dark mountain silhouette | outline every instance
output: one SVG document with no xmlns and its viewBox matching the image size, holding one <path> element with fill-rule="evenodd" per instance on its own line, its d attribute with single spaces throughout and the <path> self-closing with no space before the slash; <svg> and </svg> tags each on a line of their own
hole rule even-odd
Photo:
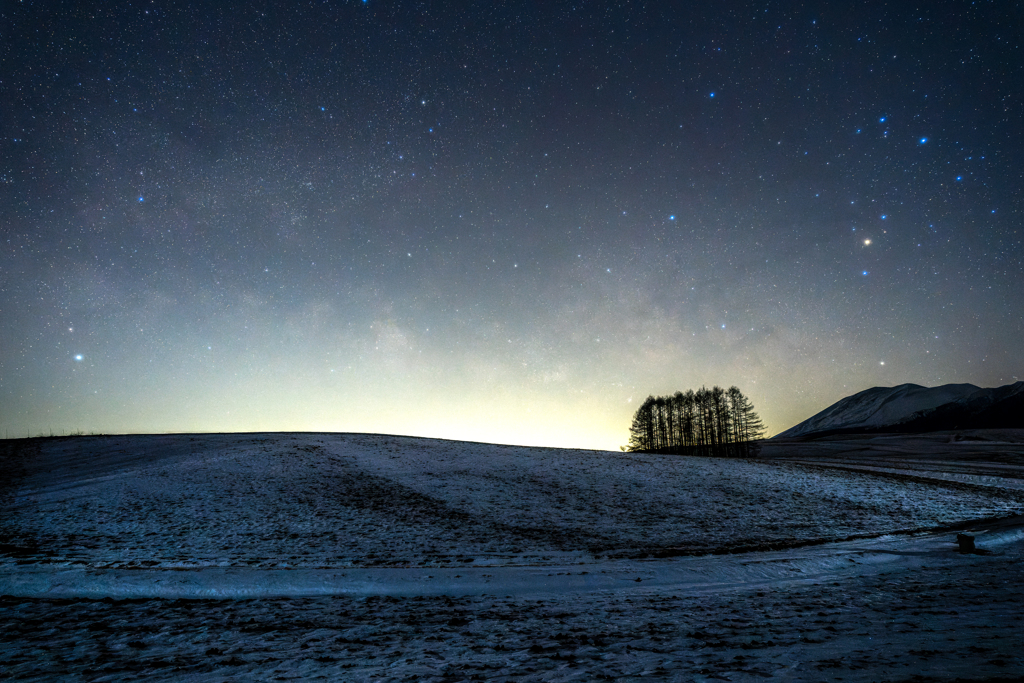
<svg viewBox="0 0 1024 683">
<path fill-rule="evenodd" d="M 894 387 L 875 387 L 845 398 L 805 421 L 781 433 L 774 438 L 814 438 L 836 434 L 884 432 L 891 433 L 919 433 L 933 431 L 963 429 L 1024 428 L 1024 381 L 996 388 L 980 388 L 970 384 L 951 384 L 930 388 L 907 383 Z"/>
</svg>

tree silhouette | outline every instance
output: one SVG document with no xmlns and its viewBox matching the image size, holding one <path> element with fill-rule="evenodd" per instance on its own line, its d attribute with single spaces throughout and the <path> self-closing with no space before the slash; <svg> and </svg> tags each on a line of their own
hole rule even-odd
<svg viewBox="0 0 1024 683">
<path fill-rule="evenodd" d="M 734 385 L 727 390 L 715 386 L 710 389 L 702 387 L 696 391 L 678 392 L 670 396 L 659 397 L 649 396 L 637 410 L 631 424 L 628 450 L 632 452 L 659 452 L 698 455 L 749 457 L 760 451 L 757 441 L 763 437 L 764 427 L 750 400 Z"/>
<path fill-rule="evenodd" d="M 630 430 L 629 450 L 633 452 L 649 451 L 654 450 L 653 441 L 653 424 L 652 420 L 653 406 L 655 400 L 653 396 L 649 396 L 635 413 Z"/>
</svg>

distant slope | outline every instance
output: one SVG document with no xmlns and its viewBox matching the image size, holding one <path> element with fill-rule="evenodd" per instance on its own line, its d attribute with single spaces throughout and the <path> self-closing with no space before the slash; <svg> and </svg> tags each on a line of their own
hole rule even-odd
<svg viewBox="0 0 1024 683">
<path fill-rule="evenodd" d="M 981 389 L 957 401 L 923 411 L 899 425 L 901 432 L 920 432 L 953 429 L 991 429 L 1024 427 L 1024 380 L 1013 384 L 991 389 Z"/>
<path fill-rule="evenodd" d="M 894 387 L 876 387 L 848 396 L 805 421 L 779 434 L 776 438 L 802 437 L 820 433 L 861 429 L 870 431 L 906 420 L 916 413 L 950 403 L 978 391 L 980 387 L 970 384 L 951 384 L 933 388 L 928 388 L 913 384 L 904 384 Z"/>
<path fill-rule="evenodd" d="M 839 433 L 864 432 L 888 432 L 915 433 L 951 429 L 1024 428 L 1024 381 L 997 388 L 982 388 L 969 384 L 950 384 L 932 388 L 928 388 L 913 384 L 905 384 L 894 387 L 875 387 L 843 399 L 818 414 L 780 434 L 776 438 L 810 438 Z"/>
</svg>

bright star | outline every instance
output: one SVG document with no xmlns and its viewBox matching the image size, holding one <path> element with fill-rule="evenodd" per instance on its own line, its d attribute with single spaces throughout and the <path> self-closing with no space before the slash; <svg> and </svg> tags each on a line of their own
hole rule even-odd
<svg viewBox="0 0 1024 683">
<path fill-rule="evenodd" d="M 865 245 L 869 245 L 871 244 L 871 240 L 869 239 L 865 239 L 864 242 Z"/>
<path fill-rule="evenodd" d="M 868 271 L 864 270 L 866 271 L 862 271 L 862 275 L 865 276 L 867 276 L 869 274 Z"/>
<path fill-rule="evenodd" d="M 927 137 L 921 137 L 919 141 L 920 144 L 924 144 L 927 143 L 928 139 Z"/>
<path fill-rule="evenodd" d="M 674 221 L 675 219 L 675 215 L 670 215 L 668 219 Z"/>
<path fill-rule="evenodd" d="M 84 358 L 82 354 L 78 354 L 73 357 L 76 362 L 80 362 L 84 360 Z"/>
<path fill-rule="evenodd" d="M 713 92 L 711 92 L 710 95 L 711 98 L 715 97 L 715 93 Z"/>
<path fill-rule="evenodd" d="M 880 117 L 879 121 L 883 123 L 886 121 L 886 117 Z"/>
<path fill-rule="evenodd" d="M 137 200 L 140 203 L 144 202 L 144 197 L 141 195 L 140 195 Z"/>
</svg>

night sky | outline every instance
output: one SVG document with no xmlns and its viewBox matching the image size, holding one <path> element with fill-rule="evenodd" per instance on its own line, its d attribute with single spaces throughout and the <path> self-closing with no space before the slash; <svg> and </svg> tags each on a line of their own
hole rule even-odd
<svg viewBox="0 0 1024 683">
<path fill-rule="evenodd" d="M 1002 385 L 1024 377 L 1024 193 L 1024 9 L 1019 2 L 884 3 L 305 2 L 301 3 L 11 2 L 0 4 L 0 425 L 10 437 L 65 432 L 322 431 L 382 432 L 508 443 L 618 449 L 643 398 L 707 385 L 740 386 L 775 434 L 857 390 L 903 383 Z"/>
</svg>

